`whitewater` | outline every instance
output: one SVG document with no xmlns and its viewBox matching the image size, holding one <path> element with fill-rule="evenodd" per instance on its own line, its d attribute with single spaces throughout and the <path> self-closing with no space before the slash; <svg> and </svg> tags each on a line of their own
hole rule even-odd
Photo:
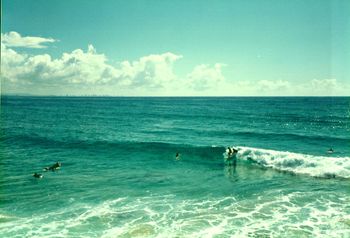
<svg viewBox="0 0 350 238">
<path fill-rule="evenodd" d="M 322 178 L 342 178 L 346 179 L 350 178 L 350 157 L 317 156 L 305 154 L 294 153 L 286 151 L 277 151 L 264 149 L 244 147 L 238 147 L 238 152 L 237 157 L 240 159 L 250 161 L 262 167 L 274 169 L 283 172 L 289 172 L 295 174 L 307 175 Z"/>
</svg>

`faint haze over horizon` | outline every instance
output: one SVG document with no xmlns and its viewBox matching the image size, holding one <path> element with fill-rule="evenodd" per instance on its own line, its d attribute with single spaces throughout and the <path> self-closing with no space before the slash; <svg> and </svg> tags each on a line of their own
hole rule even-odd
<svg viewBox="0 0 350 238">
<path fill-rule="evenodd" d="M 350 0 L 300 0 L 288 1 L 272 0 L 262 1 L 224 0 L 220 1 L 206 0 L 173 1 L 167 0 L 98 1 L 68 0 L 60 1 L 56 0 L 48 1 L 2 0 L 1 65 L 1 95 L 106 96 L 350 96 Z"/>
</svg>

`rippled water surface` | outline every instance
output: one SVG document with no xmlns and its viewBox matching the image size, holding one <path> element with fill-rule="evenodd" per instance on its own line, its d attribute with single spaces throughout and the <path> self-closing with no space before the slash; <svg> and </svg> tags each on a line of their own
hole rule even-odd
<svg viewBox="0 0 350 238">
<path fill-rule="evenodd" d="M 124 98 L 45 97 L 1 97 L 1 128 L 0 237 L 350 237 L 350 97 L 304 98 Z M 235 146 L 238 150 L 236 164 L 226 160 L 228 146 Z M 54 165 L 58 160 L 63 166 L 58 170 L 45 172 L 42 168 Z M 43 174 L 43 179 L 37 179 L 32 176 L 34 172 Z M 335 152 L 329 153 L 331 147 Z"/>
</svg>

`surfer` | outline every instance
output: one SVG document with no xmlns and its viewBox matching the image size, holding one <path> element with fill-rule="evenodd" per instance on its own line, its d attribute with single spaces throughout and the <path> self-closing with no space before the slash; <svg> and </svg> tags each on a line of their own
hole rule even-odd
<svg viewBox="0 0 350 238">
<path fill-rule="evenodd" d="M 233 151 L 231 147 L 226 148 L 228 149 L 228 156 L 230 157 L 233 153 Z"/>
<path fill-rule="evenodd" d="M 35 173 L 34 172 L 33 177 L 38 178 L 42 178 L 44 176 L 41 174 Z"/>
<path fill-rule="evenodd" d="M 176 160 L 178 160 L 180 159 L 180 153 L 178 151 L 176 154 L 176 158 L 175 156 Z"/>
<path fill-rule="evenodd" d="M 53 166 L 53 169 L 57 169 L 61 167 L 61 163 L 60 162 L 56 162 Z"/>
<path fill-rule="evenodd" d="M 326 152 L 331 153 L 333 153 L 335 151 L 331 148 Z"/>
<path fill-rule="evenodd" d="M 230 157 L 236 154 L 237 154 L 238 150 L 234 148 L 229 147 L 227 148 L 228 150 L 228 156 Z"/>
<path fill-rule="evenodd" d="M 50 171 L 54 171 L 60 168 L 61 167 L 61 163 L 60 162 L 56 162 L 55 164 L 49 167 L 44 168 L 45 171 L 52 170 Z"/>
<path fill-rule="evenodd" d="M 238 150 L 234 148 L 228 147 L 228 156 L 227 160 L 229 163 L 230 165 L 232 160 L 232 164 L 234 167 L 235 168 L 237 163 L 237 159 L 236 155 L 238 151 Z"/>
<path fill-rule="evenodd" d="M 237 157 L 236 157 L 238 150 L 233 148 L 232 150 L 232 154 L 233 160 L 232 159 L 233 163 L 233 167 L 236 168 L 237 161 Z"/>
</svg>

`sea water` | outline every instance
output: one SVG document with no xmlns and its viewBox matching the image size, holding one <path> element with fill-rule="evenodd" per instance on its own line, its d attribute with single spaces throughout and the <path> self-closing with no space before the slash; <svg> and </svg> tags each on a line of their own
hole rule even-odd
<svg viewBox="0 0 350 238">
<path fill-rule="evenodd" d="M 78 97 L 25 97 L 3 96 L 1 102 L 0 193 L 0 237 L 350 237 L 350 124 L 349 97 L 290 97 L 176 98 Z M 226 150 L 230 146 L 237 148 L 236 163 L 228 162 Z M 51 165 L 61 161 L 62 167 L 55 171 L 44 172 L 43 168 Z M 34 172 L 42 173 L 44 177 L 38 180 L 32 176 Z M 327 153 L 331 147 L 335 152 Z"/>
</svg>

